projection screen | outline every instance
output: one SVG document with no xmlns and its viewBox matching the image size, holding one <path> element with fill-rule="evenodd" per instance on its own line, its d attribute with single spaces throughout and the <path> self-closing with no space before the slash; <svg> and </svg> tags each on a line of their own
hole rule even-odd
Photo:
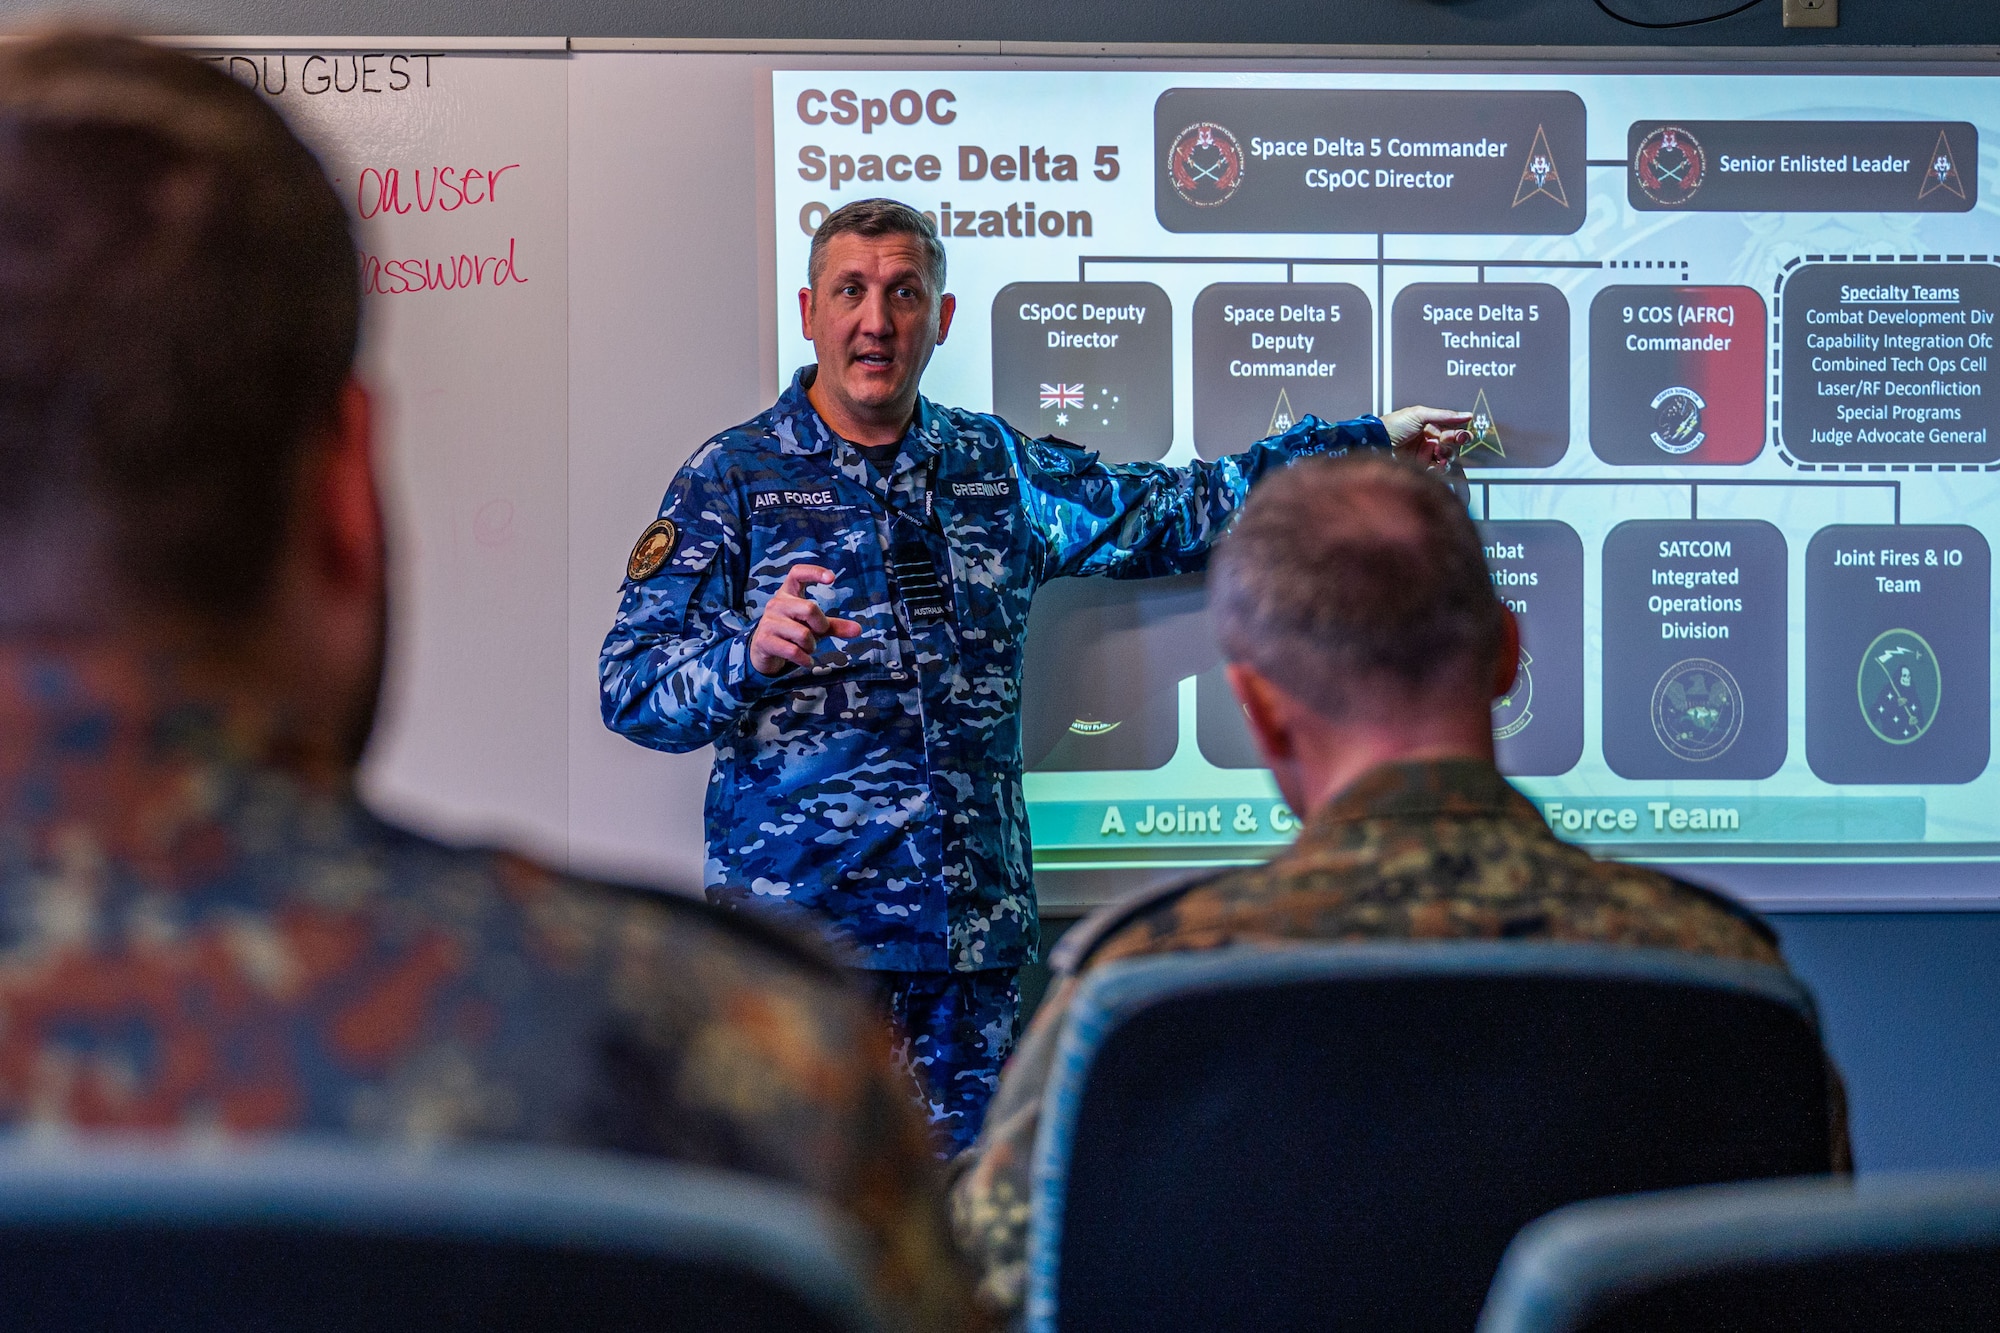
<svg viewBox="0 0 2000 1333">
<path fill-rule="evenodd" d="M 1215 459 L 1312 413 L 1333 420 L 1414 402 L 1474 410 L 1477 436 L 1460 461 L 1495 583 L 1524 628 L 1519 684 L 1492 712 L 1501 765 L 1561 834 L 1601 853 L 1674 865 L 1770 904 L 1850 896 L 1876 904 L 1989 891 L 2000 846 L 2000 776 L 1991 771 L 1994 536 L 2000 511 L 2000 367 L 2000 230 L 1979 189 L 1998 103 L 1991 78 L 1955 73 L 1805 71 L 1725 62 L 1671 68 L 1411 65 L 1289 73 L 1231 67 L 1111 68 L 1076 61 L 1059 68 L 783 68 L 771 73 L 771 227 L 779 385 L 811 357 L 794 304 L 812 227 L 843 201 L 888 194 L 928 212 L 946 234 L 958 317 L 925 392 L 1128 462 Z M 1219 668 L 1199 576 L 1148 583 L 1063 581 L 1043 591 L 1031 633 L 1025 734 L 1036 862 L 1044 883 L 1122 883 L 1264 858 L 1298 827 L 1257 760 Z"/>
</svg>

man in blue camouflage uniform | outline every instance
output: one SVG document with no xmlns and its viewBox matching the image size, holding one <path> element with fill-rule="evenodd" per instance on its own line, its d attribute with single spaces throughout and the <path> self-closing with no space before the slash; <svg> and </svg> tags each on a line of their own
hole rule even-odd
<svg viewBox="0 0 2000 1333">
<path fill-rule="evenodd" d="M 1302 455 L 1391 447 L 1430 466 L 1449 464 L 1469 416 L 1418 408 L 1331 426 L 1312 417 L 1234 457 L 1182 466 L 1112 464 L 1060 439 L 1031 439 L 992 415 L 941 407 L 919 396 L 917 382 L 955 312 L 935 231 L 923 214 L 888 200 L 864 200 L 833 213 L 816 233 L 800 315 L 817 355 L 767 413 L 707 441 L 679 472 L 632 554 L 620 608 L 599 662 L 606 725 L 637 742 L 674 753 L 716 747 L 707 796 L 706 888 L 712 901 L 813 923 L 878 980 L 946 1152 L 970 1144 L 1017 1032 L 1019 968 L 1034 958 L 1038 933 L 1022 775 L 1019 703 L 1024 635 L 1035 589 L 1060 575 L 1147 577 L 1202 569 L 1210 546 L 1258 478 Z"/>
</svg>

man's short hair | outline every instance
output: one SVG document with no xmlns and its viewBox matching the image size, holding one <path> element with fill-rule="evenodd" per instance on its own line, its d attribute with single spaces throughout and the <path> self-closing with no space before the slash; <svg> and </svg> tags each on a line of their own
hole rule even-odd
<svg viewBox="0 0 2000 1333">
<path fill-rule="evenodd" d="M 74 578 L 110 573 L 125 593 L 166 611 L 234 626 L 263 607 L 284 541 L 305 442 L 334 419 L 355 352 L 359 312 L 358 264 L 345 212 L 317 161 L 268 104 L 214 66 L 121 35 L 73 29 L 0 46 L 0 530 L 1 624 L 33 624 L 59 612 Z"/>
<path fill-rule="evenodd" d="M 872 198 L 852 202 L 829 214 L 814 233 L 810 246 L 808 272 L 809 286 L 816 292 L 825 267 L 825 249 L 835 236 L 851 234 L 871 238 L 889 235 L 905 235 L 919 238 L 925 253 L 927 272 L 934 302 L 944 293 L 946 278 L 946 256 L 935 225 L 927 215 L 903 203 L 888 198 Z"/>
<path fill-rule="evenodd" d="M 1401 707 L 1411 692 L 1451 679 L 1477 690 L 1487 686 L 1502 632 L 1502 609 L 1494 591 L 1479 536 L 1462 503 L 1442 481 L 1384 456 L 1364 455 L 1333 459 L 1305 459 L 1258 484 L 1215 555 L 1209 595 L 1223 651 L 1230 661 L 1245 663 L 1324 716 L 1339 719 Z"/>
</svg>

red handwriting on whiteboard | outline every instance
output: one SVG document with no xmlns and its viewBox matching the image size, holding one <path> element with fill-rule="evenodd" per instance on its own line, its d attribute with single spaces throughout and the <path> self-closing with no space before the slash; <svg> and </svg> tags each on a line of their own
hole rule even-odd
<svg viewBox="0 0 2000 1333">
<path fill-rule="evenodd" d="M 435 258 L 388 258 L 363 252 L 361 258 L 364 294 L 397 295 L 527 283 L 516 266 L 516 241 L 510 237 L 505 254 L 462 253 Z"/>
<path fill-rule="evenodd" d="M 429 213 L 433 210 L 451 212 L 461 208 L 496 202 L 500 181 L 506 172 L 520 168 L 520 163 L 493 168 L 417 167 L 405 173 L 401 168 L 362 168 L 356 182 L 356 211 L 363 220 L 383 214 Z"/>
</svg>

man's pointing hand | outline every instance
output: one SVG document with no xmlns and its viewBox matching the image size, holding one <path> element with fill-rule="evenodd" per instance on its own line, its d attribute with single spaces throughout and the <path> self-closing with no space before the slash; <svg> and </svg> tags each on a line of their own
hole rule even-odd
<svg viewBox="0 0 2000 1333">
<path fill-rule="evenodd" d="M 849 640 L 861 634 L 862 626 L 856 621 L 828 616 L 805 593 L 806 586 L 833 584 L 835 573 L 823 567 L 803 564 L 790 567 L 778 592 L 766 603 L 750 643 L 750 665 L 764 676 L 778 675 L 792 666 L 811 667 L 819 638 L 830 636 Z"/>
<path fill-rule="evenodd" d="M 1465 428 L 1472 420 L 1473 413 L 1412 406 L 1393 410 L 1382 418 L 1395 453 L 1399 458 L 1430 470 L 1445 471 L 1454 463 L 1461 449 L 1471 443 L 1471 435 Z"/>
</svg>

